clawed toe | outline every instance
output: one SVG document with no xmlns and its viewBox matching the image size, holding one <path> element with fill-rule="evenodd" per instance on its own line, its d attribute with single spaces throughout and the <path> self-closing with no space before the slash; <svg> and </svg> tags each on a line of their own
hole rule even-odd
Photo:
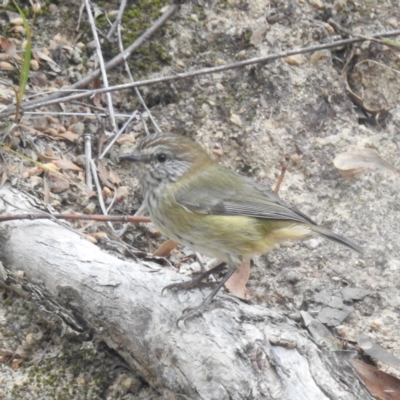
<svg viewBox="0 0 400 400">
<path fill-rule="evenodd" d="M 203 315 L 204 310 L 205 312 L 210 304 L 210 302 L 206 301 L 202 302 L 199 306 L 191 308 L 187 308 L 183 310 L 181 317 L 176 322 L 177 326 L 179 326 L 179 322 L 182 321 L 186 326 L 186 321 L 195 317 Z"/>
<path fill-rule="evenodd" d="M 205 288 L 211 288 L 215 287 L 216 283 L 214 282 L 200 282 L 186 281 L 188 282 L 183 282 L 171 284 L 166 286 L 163 288 L 161 293 L 164 294 L 164 291 L 168 290 L 175 291 L 183 290 L 188 291 L 189 289 L 196 288 L 202 289 Z"/>
</svg>

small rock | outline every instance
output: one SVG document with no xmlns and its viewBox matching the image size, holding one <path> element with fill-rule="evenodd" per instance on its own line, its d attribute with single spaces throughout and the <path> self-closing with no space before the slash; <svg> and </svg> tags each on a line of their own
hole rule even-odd
<svg viewBox="0 0 400 400">
<path fill-rule="evenodd" d="M 215 60 L 215 64 L 218 65 L 225 65 L 228 63 L 224 60 L 219 58 Z"/>
<path fill-rule="evenodd" d="M 329 59 L 330 57 L 330 53 L 324 50 L 320 51 L 317 51 L 312 54 L 310 60 L 311 63 L 313 64 L 319 61 L 320 60 L 325 59 Z"/>
<path fill-rule="evenodd" d="M 397 29 L 399 25 L 398 24 L 397 18 L 392 17 L 387 20 L 387 21 L 389 24 L 390 25 L 394 28 Z"/>
<path fill-rule="evenodd" d="M 241 51 L 235 55 L 236 58 L 240 60 L 242 60 L 246 58 L 246 52 L 247 51 L 243 50 Z"/>
<path fill-rule="evenodd" d="M 242 126 L 242 122 L 240 116 L 239 116 L 235 114 L 231 114 L 230 121 L 234 124 L 238 126 Z"/>
<path fill-rule="evenodd" d="M 38 176 L 31 176 L 30 179 L 31 186 L 33 189 L 39 186 L 42 186 L 43 184 L 43 178 L 42 178 Z"/>
<path fill-rule="evenodd" d="M 325 7 L 323 3 L 319 0 L 311 0 L 310 3 L 313 7 L 315 7 L 319 9 L 323 9 Z"/>
<path fill-rule="evenodd" d="M 93 214 L 96 208 L 96 204 L 92 202 L 91 202 L 84 208 L 83 212 L 86 214 Z"/>
<path fill-rule="evenodd" d="M 304 56 L 300 54 L 296 55 L 290 56 L 284 58 L 283 60 L 288 64 L 294 66 L 298 66 L 302 65 L 305 61 L 306 60 Z"/>
</svg>

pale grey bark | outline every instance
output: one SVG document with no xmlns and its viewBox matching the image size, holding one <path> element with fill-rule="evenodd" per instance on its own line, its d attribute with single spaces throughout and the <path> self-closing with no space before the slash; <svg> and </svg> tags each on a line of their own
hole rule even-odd
<svg viewBox="0 0 400 400">
<path fill-rule="evenodd" d="M 91 329 L 111 347 L 117 351 L 149 384 L 163 394 L 163 398 L 218 399 L 255 399 L 334 400 L 369 399 L 368 395 L 349 369 L 329 351 L 319 349 L 304 330 L 289 319 L 259 306 L 229 301 L 227 295 L 220 295 L 224 307 L 218 307 L 178 328 L 176 322 L 185 307 L 198 304 L 204 297 L 198 289 L 188 293 L 167 293 L 162 296 L 161 291 L 164 286 L 182 279 L 180 275 L 154 264 L 137 263 L 110 255 L 70 230 L 50 221 L 25 221 L 0 223 L 0 256 L 5 268 L 0 280 L 22 294 L 37 298 L 38 303 L 59 314 L 65 323 L 74 329 Z M 22 211 L 13 209 L 12 205 L 27 209 L 27 197 L 14 189 L 3 187 L 0 191 L 0 214 Z M 24 271 L 26 277 L 20 280 L 21 288 L 15 285 L 15 271 Z"/>
</svg>

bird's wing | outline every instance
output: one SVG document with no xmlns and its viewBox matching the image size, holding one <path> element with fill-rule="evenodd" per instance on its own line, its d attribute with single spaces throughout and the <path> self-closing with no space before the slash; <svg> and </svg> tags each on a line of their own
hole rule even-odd
<svg viewBox="0 0 400 400">
<path fill-rule="evenodd" d="M 196 175 L 196 179 L 190 180 L 175 193 L 175 200 L 183 207 L 193 212 L 204 214 L 223 215 L 227 215 L 231 216 L 235 215 L 252 217 L 265 219 L 295 221 L 315 225 L 313 221 L 304 214 L 288 205 L 276 195 L 271 192 L 260 187 L 254 182 L 229 170 L 224 168 L 224 179 L 221 181 L 217 170 L 212 175 L 208 170 Z"/>
</svg>

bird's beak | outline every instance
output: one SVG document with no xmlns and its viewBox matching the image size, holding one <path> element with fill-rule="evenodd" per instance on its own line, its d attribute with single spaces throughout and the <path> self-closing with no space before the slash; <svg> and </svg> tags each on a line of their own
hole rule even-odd
<svg viewBox="0 0 400 400">
<path fill-rule="evenodd" d="M 146 162 L 147 160 L 147 158 L 146 158 L 141 155 L 137 153 L 133 153 L 129 154 L 121 155 L 118 157 L 120 162 L 122 160 L 127 160 L 135 162 Z"/>
</svg>

